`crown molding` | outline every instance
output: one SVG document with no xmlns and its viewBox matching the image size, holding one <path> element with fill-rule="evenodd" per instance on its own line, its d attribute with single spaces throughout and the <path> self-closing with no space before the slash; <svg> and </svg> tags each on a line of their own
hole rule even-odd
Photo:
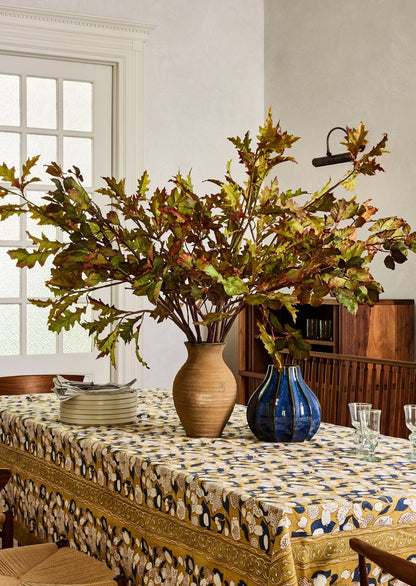
<svg viewBox="0 0 416 586">
<path fill-rule="evenodd" d="M 11 25 L 15 24 L 20 27 L 26 25 L 31 28 L 34 26 L 39 26 L 47 27 L 52 26 L 54 30 L 60 29 L 68 31 L 75 28 L 83 28 L 88 29 L 91 34 L 111 34 L 111 33 L 127 35 L 133 37 L 137 40 L 145 41 L 151 32 L 155 27 L 151 24 L 131 21 L 127 21 L 104 17 L 83 15 L 75 13 L 33 9 L 20 7 L 9 5 L 0 4 L 0 19 L 3 24 Z"/>
</svg>

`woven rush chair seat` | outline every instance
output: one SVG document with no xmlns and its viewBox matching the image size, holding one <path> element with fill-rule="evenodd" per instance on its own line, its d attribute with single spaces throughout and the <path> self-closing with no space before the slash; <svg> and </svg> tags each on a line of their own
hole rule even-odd
<svg viewBox="0 0 416 586">
<path fill-rule="evenodd" d="M 114 573 L 103 563 L 77 550 L 65 546 L 61 547 L 54 543 L 48 543 L 0 550 L 0 586 L 114 586 L 118 584 L 122 586 L 127 583 L 123 576 L 115 577 Z"/>
<path fill-rule="evenodd" d="M 4 518 L 4 524 L 2 530 L 2 548 L 0 552 L 0 586 L 116 586 L 126 586 L 126 579 L 123 575 L 115 577 L 114 573 L 102 562 L 68 546 L 68 541 L 62 540 L 57 543 L 50 543 L 18 547 L 13 547 L 13 520 L 11 512 L 0 513 L 0 521 Z M 0 489 L 6 485 L 11 476 L 11 469 L 0 468 Z"/>
</svg>

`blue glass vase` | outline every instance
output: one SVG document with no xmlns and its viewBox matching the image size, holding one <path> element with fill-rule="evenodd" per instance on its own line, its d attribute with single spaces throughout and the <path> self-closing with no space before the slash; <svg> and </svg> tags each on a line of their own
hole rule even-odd
<svg viewBox="0 0 416 586">
<path fill-rule="evenodd" d="M 269 442 L 300 442 L 311 439 L 318 430 L 321 419 L 321 410 L 319 400 L 302 378 L 299 366 L 284 366 L 282 371 L 277 370 L 274 366 L 269 365 L 267 370 L 266 377 L 250 398 L 247 407 L 247 420 L 251 430 L 258 439 Z"/>
</svg>

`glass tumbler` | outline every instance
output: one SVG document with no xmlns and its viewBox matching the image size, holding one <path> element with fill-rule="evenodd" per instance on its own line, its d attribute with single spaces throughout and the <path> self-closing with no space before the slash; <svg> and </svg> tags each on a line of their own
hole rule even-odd
<svg viewBox="0 0 416 586">
<path fill-rule="evenodd" d="M 380 433 L 380 428 L 381 410 L 375 409 L 362 409 L 359 413 L 361 427 L 362 441 L 363 457 L 362 459 L 369 462 L 377 462 L 382 461 L 380 457 L 375 456 L 375 450 L 378 444 Z"/>
<path fill-rule="evenodd" d="M 349 407 L 352 426 L 355 428 L 355 437 L 356 449 L 352 453 L 358 454 L 362 454 L 362 441 L 361 428 L 359 416 L 359 411 L 366 409 L 372 409 L 372 403 L 368 403 L 352 402 L 354 403 L 349 403 Z"/>
</svg>

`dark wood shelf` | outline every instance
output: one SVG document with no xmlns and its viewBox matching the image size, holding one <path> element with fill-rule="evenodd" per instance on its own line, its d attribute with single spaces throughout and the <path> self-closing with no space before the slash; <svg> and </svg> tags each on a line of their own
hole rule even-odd
<svg viewBox="0 0 416 586">
<path fill-rule="evenodd" d="M 300 306 L 295 323 L 286 309 L 279 311 L 279 320 L 301 330 L 303 336 L 310 342 L 312 350 L 336 354 L 412 362 L 415 358 L 414 335 L 414 300 L 381 300 L 374 307 L 360 306 L 356 314 L 351 314 L 334 300 L 328 298 L 320 307 L 313 307 L 308 305 Z M 254 306 L 248 306 L 239 316 L 239 384 L 238 399 L 240 403 L 246 403 L 249 397 L 264 376 L 271 361 L 262 343 L 258 338 L 258 328 L 256 323 L 260 316 L 259 310 Z M 315 320 L 319 327 L 321 320 L 329 321 L 333 339 L 306 338 L 307 330 L 312 324 L 307 320 Z"/>
</svg>

